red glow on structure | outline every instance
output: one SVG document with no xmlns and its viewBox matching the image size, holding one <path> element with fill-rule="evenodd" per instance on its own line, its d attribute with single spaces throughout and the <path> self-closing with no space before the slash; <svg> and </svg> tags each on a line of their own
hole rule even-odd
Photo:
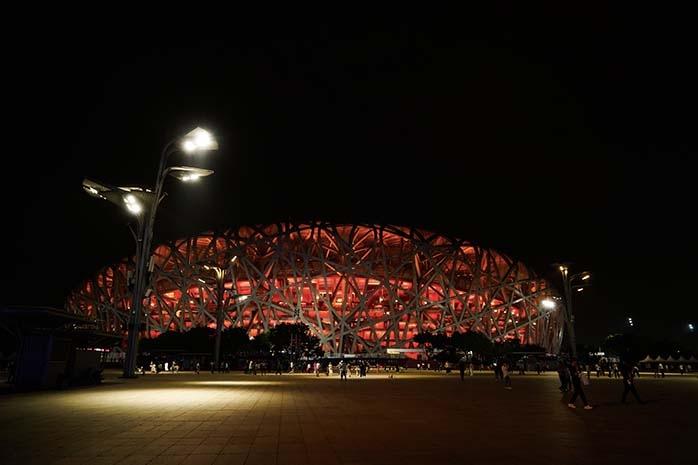
<svg viewBox="0 0 698 465">
<path fill-rule="evenodd" d="M 547 291 L 546 281 L 535 278 L 524 265 L 496 252 L 422 231 L 391 226 L 314 224 L 302 225 L 284 224 L 242 228 L 217 236 L 207 234 L 159 246 L 154 253 L 153 293 L 147 301 L 146 335 L 150 337 L 163 331 L 203 326 L 214 327 L 218 296 L 214 285 L 201 283 L 201 263 L 215 261 L 227 267 L 223 301 L 226 327 L 243 326 L 252 338 L 280 323 L 301 321 L 307 324 L 330 352 L 379 352 L 388 347 L 414 348 L 413 337 L 420 332 L 439 332 L 449 335 L 456 331 L 476 330 L 494 339 L 517 337 L 524 343 L 536 343 L 552 349 L 559 345 L 560 325 L 556 312 L 543 315 L 536 304 Z M 127 310 L 130 304 L 125 278 L 128 267 L 125 262 L 101 271 L 94 280 L 89 280 L 68 299 L 68 307 L 91 315 L 99 313 L 107 331 L 125 330 Z M 233 265 L 228 258 L 233 252 L 239 258 Z"/>
</svg>

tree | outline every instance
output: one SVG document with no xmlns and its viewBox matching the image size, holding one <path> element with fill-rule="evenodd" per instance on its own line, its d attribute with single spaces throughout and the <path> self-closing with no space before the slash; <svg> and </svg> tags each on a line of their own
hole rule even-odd
<svg viewBox="0 0 698 465">
<path fill-rule="evenodd" d="M 272 346 L 268 332 L 264 332 L 250 340 L 249 350 L 261 354 L 267 354 L 271 350 Z"/>
<path fill-rule="evenodd" d="M 522 352 L 522 347 L 519 338 L 512 338 L 495 344 L 495 352 L 499 355 L 505 355 L 510 354 L 514 352 Z"/>
<path fill-rule="evenodd" d="M 269 333 L 269 341 L 272 347 L 275 351 L 288 353 L 293 359 L 303 356 L 311 356 L 318 355 L 320 348 L 320 339 L 311 334 L 310 330 L 305 324 L 301 323 L 289 324 L 291 323 L 283 323 L 273 327 Z"/>
<path fill-rule="evenodd" d="M 221 347 L 224 354 L 230 355 L 238 353 L 249 349 L 251 342 L 247 331 L 241 327 L 233 327 L 222 331 L 221 339 Z"/>
<path fill-rule="evenodd" d="M 454 333 L 451 339 L 451 344 L 455 347 L 465 352 L 471 351 L 476 355 L 483 357 L 488 357 L 492 355 L 494 347 L 491 341 L 487 337 L 480 333 L 475 331 L 468 331 L 463 333 L 459 332 Z"/>
<path fill-rule="evenodd" d="M 544 347 L 534 344 L 525 344 L 521 346 L 521 351 L 526 352 L 533 353 L 537 353 L 546 352 L 546 350 Z"/>
<path fill-rule="evenodd" d="M 604 351 L 608 354 L 632 361 L 638 361 L 648 352 L 650 344 L 635 334 L 630 333 L 624 334 L 613 334 L 606 337 L 601 346 Z"/>
<path fill-rule="evenodd" d="M 197 327 L 185 332 L 170 331 L 160 334 L 157 338 L 151 339 L 144 339 L 140 345 L 140 349 L 146 352 L 171 351 L 176 351 L 194 353 L 211 353 L 213 349 L 215 330 L 207 327 Z"/>
<path fill-rule="evenodd" d="M 429 333 L 423 332 L 414 336 L 413 341 L 419 343 L 423 347 L 428 358 L 432 358 L 433 354 L 435 350 L 443 351 L 446 347 L 450 345 L 450 339 L 446 335 L 437 333 Z"/>
</svg>

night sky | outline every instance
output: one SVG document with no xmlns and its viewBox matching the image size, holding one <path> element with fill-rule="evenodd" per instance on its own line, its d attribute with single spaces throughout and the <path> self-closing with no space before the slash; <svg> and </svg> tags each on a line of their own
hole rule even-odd
<svg viewBox="0 0 698 465">
<path fill-rule="evenodd" d="M 68 291 L 100 267 L 133 253 L 133 241 L 126 227 L 127 215 L 109 204 L 89 197 L 80 189 L 83 176 L 119 185 L 153 185 L 160 150 L 167 140 L 200 125 L 216 133 L 222 149 L 199 159 L 177 158 L 176 162 L 215 169 L 216 175 L 195 186 L 170 181 L 156 224 L 156 242 L 210 229 L 286 220 L 323 219 L 339 222 L 376 222 L 419 227 L 460 237 L 520 258 L 543 276 L 559 279 L 552 262 L 571 261 L 573 271 L 592 270 L 594 287 L 574 296 L 580 342 L 594 343 L 610 332 L 621 330 L 626 316 L 633 316 L 638 331 L 676 337 L 695 316 L 696 265 L 695 194 L 696 119 L 698 99 L 694 41 L 680 26 L 618 19 L 605 11 L 522 16 L 506 8 L 483 21 L 480 28 L 412 25 L 338 30 L 317 25 L 300 33 L 212 35 L 140 33 L 136 30 L 42 30 L 19 41 L 6 58 L 6 113 L 13 121 L 10 147 L 3 151 L 3 260 L 0 304 L 61 306 Z"/>
</svg>

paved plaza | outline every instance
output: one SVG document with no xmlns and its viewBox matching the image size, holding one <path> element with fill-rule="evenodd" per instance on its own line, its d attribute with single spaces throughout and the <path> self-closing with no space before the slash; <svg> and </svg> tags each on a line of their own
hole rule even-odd
<svg viewBox="0 0 698 465">
<path fill-rule="evenodd" d="M 480 374 L 461 382 L 457 374 L 403 373 L 392 379 L 382 373 L 343 382 L 336 377 L 305 375 L 183 374 L 148 375 L 127 382 L 110 375 L 102 386 L 63 391 L 0 395 L 0 463 L 7 465 L 48 463 L 101 465 L 122 464 L 280 464 L 512 464 L 698 464 L 698 377 L 674 376 L 659 380 L 645 375 L 637 381 L 638 391 L 649 401 L 646 405 L 620 404 L 621 380 L 594 377 L 586 392 L 595 410 L 569 409 L 560 397 L 556 374 L 513 376 L 513 390 L 507 391 L 489 374 Z"/>
</svg>

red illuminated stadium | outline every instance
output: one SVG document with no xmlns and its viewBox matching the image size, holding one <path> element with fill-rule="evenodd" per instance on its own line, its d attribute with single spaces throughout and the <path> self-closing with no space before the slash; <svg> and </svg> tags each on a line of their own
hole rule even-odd
<svg viewBox="0 0 698 465">
<path fill-rule="evenodd" d="M 562 331 L 562 317 L 558 309 L 542 309 L 541 299 L 552 294 L 547 283 L 537 277 L 521 263 L 495 251 L 482 248 L 467 242 L 412 228 L 374 225 L 340 225 L 318 222 L 306 224 L 280 223 L 266 226 L 244 227 L 219 234 L 207 233 L 158 246 L 153 255 L 153 269 L 145 309 L 144 337 L 154 337 L 167 330 L 185 330 L 198 326 L 215 327 L 218 292 L 205 265 L 215 264 L 227 270 L 223 295 L 224 327 L 241 326 L 253 337 L 281 322 L 304 322 L 319 339 L 328 353 L 384 353 L 387 348 L 415 349 L 414 336 L 420 332 L 437 332 L 449 335 L 456 331 L 476 330 L 494 340 L 517 337 L 524 343 L 538 344 L 553 352 L 559 348 Z M 130 298 L 127 285 L 127 273 L 134 268 L 131 261 L 125 261 L 106 267 L 84 282 L 67 299 L 67 310 L 94 317 L 104 331 L 126 332 Z"/>
</svg>

